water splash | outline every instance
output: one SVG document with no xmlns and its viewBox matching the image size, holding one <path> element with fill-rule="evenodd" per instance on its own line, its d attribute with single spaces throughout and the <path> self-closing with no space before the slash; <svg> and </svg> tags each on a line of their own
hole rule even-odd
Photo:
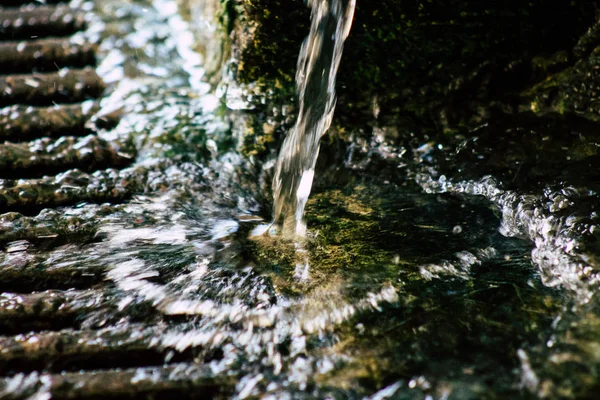
<svg viewBox="0 0 600 400">
<path fill-rule="evenodd" d="M 319 151 L 319 141 L 330 126 L 336 103 L 335 86 L 337 73 L 343 50 L 343 44 L 350 31 L 356 0 L 350 0 L 345 8 L 341 0 L 308 0 L 308 4 L 312 9 L 310 33 L 300 49 L 296 79 L 299 98 L 299 114 L 295 126 L 284 141 L 277 163 L 275 176 L 273 182 L 274 208 L 274 222 L 282 224 L 283 236 L 304 236 L 306 227 L 301 218 L 310 192 L 314 175 L 314 170 Z"/>
<path fill-rule="evenodd" d="M 531 245 L 499 235 L 498 224 L 508 231 L 519 228 L 516 236 L 527 236 L 520 215 L 500 222 L 480 196 L 448 196 L 441 192 L 483 194 L 494 203 L 504 199 L 490 182 L 471 191 L 448 186 L 451 178 L 424 181 L 402 170 L 402 184 L 396 188 L 391 171 L 400 171 L 394 166 L 363 176 L 359 167 L 379 157 L 393 164 L 405 154 L 379 140 L 378 147 L 356 144 L 357 165 L 347 161 L 352 175 L 345 180 L 335 176 L 324 177 L 324 187 L 335 186 L 310 197 L 306 219 L 318 234 L 304 249 L 284 239 L 263 236 L 247 240 L 258 210 L 254 187 L 239 184 L 255 178 L 240 176 L 250 170 L 228 140 L 241 134 L 245 123 L 232 113 L 220 121 L 217 98 L 192 87 L 183 45 L 168 39 L 188 28 L 178 23 L 171 5 L 166 16 L 162 0 L 147 11 L 147 0 L 121 4 L 101 3 L 106 19 L 132 12 L 123 29 L 106 29 L 102 32 L 125 32 L 128 25 L 136 27 L 124 40 L 107 38 L 105 51 L 116 55 L 106 73 L 122 70 L 124 79 L 117 79 L 117 89 L 101 104 L 105 113 L 112 101 L 125 114 L 114 135 L 135 135 L 141 167 L 145 168 L 144 193 L 119 206 L 89 204 L 69 210 L 67 233 L 74 235 L 72 226 L 91 226 L 84 247 L 62 246 L 43 256 L 18 242 L 26 220 L 39 229 L 35 239 L 45 236 L 60 211 L 45 212 L 38 218 L 1 219 L 3 230 L 12 237 L 3 267 L 23 270 L 22 263 L 30 259 L 30 267 L 79 274 L 93 273 L 111 283 L 99 300 L 82 311 L 77 323 L 91 334 L 76 333 L 99 359 L 99 348 L 127 349 L 142 348 L 164 357 L 165 366 L 134 368 L 117 374 L 136 389 L 149 383 L 180 392 L 205 378 L 235 381 L 230 393 L 237 398 L 478 398 L 486 393 L 507 398 L 519 397 L 517 369 L 522 365 L 522 384 L 527 389 L 545 388 L 556 367 L 555 355 L 571 366 L 574 359 L 553 349 L 570 346 L 571 331 L 589 338 L 596 328 L 596 319 L 561 316 L 560 327 L 572 321 L 591 321 L 586 327 L 551 328 L 561 297 L 543 286 L 530 264 Z M 54 388 L 84 386 L 90 371 L 61 374 L 39 373 L 11 375 L 1 392 L 17 397 L 49 398 Z M 300 168 L 291 200 L 309 195 L 312 176 Z M 550 207 L 561 209 L 574 197 L 549 195 Z M 97 370 L 90 381 L 99 382 L 111 370 Z M 546 338 L 557 330 L 552 346 L 546 349 Z M 23 343 L 37 338 L 34 333 L 14 342 Z M 592 366 L 589 355 L 578 367 Z M 565 368 L 565 382 L 575 375 Z M 292 219 L 303 217 L 293 207 Z M 426 155 L 429 145 L 415 152 Z M 295 256 L 312 264 L 295 263 Z M 363 146 L 369 157 L 359 157 Z"/>
</svg>

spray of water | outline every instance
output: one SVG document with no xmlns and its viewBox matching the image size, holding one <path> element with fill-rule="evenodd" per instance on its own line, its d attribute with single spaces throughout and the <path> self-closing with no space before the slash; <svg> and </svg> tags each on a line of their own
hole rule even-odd
<svg viewBox="0 0 600 400">
<path fill-rule="evenodd" d="M 302 217 L 311 189 L 316 161 L 318 156 L 320 139 L 330 126 L 336 103 L 335 85 L 337 72 L 342 55 L 344 42 L 349 33 L 354 13 L 355 0 L 349 0 L 344 7 L 344 0 L 308 0 L 308 4 L 312 9 L 310 33 L 303 44 L 300 51 L 296 78 L 297 90 L 299 98 L 299 114 L 295 125 L 284 141 L 278 159 L 273 183 L 274 205 L 274 223 L 281 225 L 283 235 L 290 237 L 304 237 L 306 228 Z"/>
</svg>

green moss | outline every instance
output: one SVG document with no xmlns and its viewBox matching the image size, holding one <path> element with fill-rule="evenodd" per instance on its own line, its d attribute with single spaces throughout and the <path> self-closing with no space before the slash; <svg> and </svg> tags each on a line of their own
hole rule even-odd
<svg viewBox="0 0 600 400">
<path fill-rule="evenodd" d="M 264 157 L 275 147 L 275 145 L 282 135 L 282 131 L 281 127 L 273 123 L 263 122 L 263 119 L 256 115 L 255 116 L 251 116 L 247 119 L 245 129 L 243 133 L 243 142 L 241 152 L 247 157 Z"/>
<path fill-rule="evenodd" d="M 522 95 L 524 102 L 534 98 L 538 104 L 538 112 L 542 114 L 554 112 L 564 115 L 576 115 L 595 122 L 600 122 L 600 75 L 598 71 L 600 64 L 600 46 L 592 50 L 587 54 L 579 51 L 584 54 L 584 58 L 579 59 L 570 66 L 557 73 L 550 75 L 542 81 L 524 91 Z M 585 36 L 586 46 L 590 46 L 589 39 Z"/>
<path fill-rule="evenodd" d="M 372 119 L 372 98 L 377 97 L 381 109 L 380 118 L 411 120 L 409 131 L 416 129 L 435 134 L 469 130 L 487 121 L 492 114 L 522 108 L 538 112 L 545 113 L 549 101 L 553 111 L 568 112 L 581 109 L 582 105 L 574 100 L 572 91 L 561 86 L 561 74 L 573 67 L 578 60 L 590 56 L 599 35 L 595 23 L 595 5 L 590 2 L 562 2 L 551 8 L 543 1 L 523 2 L 515 0 L 494 4 L 473 0 L 449 0 L 440 2 L 383 0 L 378 1 L 358 0 L 351 33 L 346 44 L 338 78 L 338 105 L 335 118 L 344 125 L 359 125 Z M 256 111 L 267 119 L 272 115 L 270 108 L 283 102 L 294 104 L 294 78 L 299 47 L 309 30 L 309 11 L 302 0 L 235 0 L 236 22 L 232 32 L 236 77 L 242 83 L 251 83 L 264 93 L 272 93 L 264 106 L 259 105 Z M 586 76 L 576 67 L 571 72 L 582 80 Z M 592 110 L 590 118 L 595 119 L 596 112 Z M 562 94 L 555 96 L 558 85 Z"/>
</svg>

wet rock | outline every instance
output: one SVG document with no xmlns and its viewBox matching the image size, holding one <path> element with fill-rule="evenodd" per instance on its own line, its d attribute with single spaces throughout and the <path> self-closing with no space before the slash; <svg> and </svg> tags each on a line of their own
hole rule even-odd
<svg viewBox="0 0 600 400">
<path fill-rule="evenodd" d="M 107 293 L 95 290 L 69 290 L 63 291 L 51 290 L 29 294 L 4 293 L 0 295 L 0 333 L 4 335 L 11 334 L 28 333 L 32 331 L 60 330 L 61 328 L 78 327 L 83 320 L 82 316 L 92 314 L 101 307 L 105 307 L 110 297 Z"/>
<path fill-rule="evenodd" d="M 40 137 L 82 136 L 91 132 L 86 126 L 87 123 L 98 110 L 98 104 L 91 102 L 73 105 L 65 104 L 60 106 L 44 107 L 38 107 L 15 105 L 0 109 L 0 141 L 8 141 L 17 142 L 26 141 Z M 114 125 L 114 121 L 108 121 Z"/>
<path fill-rule="evenodd" d="M 124 397 L 134 399 L 143 399 L 149 397 L 168 399 L 175 395 L 194 398 L 199 392 L 203 398 L 212 399 L 223 399 L 230 398 L 234 384 L 233 379 L 214 375 L 208 366 L 201 366 L 183 363 L 172 366 L 123 369 L 125 370 L 93 371 L 85 373 L 67 373 L 50 375 L 45 373 L 19 374 L 10 378 L 6 378 L 0 384 L 0 393 L 5 399 L 15 400 L 28 398 L 32 395 L 42 393 L 57 399 L 92 399 L 105 396 Z"/>
<path fill-rule="evenodd" d="M 0 274 L 2 278 L 0 288 L 4 292 L 13 293 L 38 291 L 52 289 L 57 289 L 88 288 L 102 281 L 105 271 L 105 266 L 91 260 L 61 263 L 57 261 L 55 254 L 46 255 L 37 253 L 33 251 L 21 251 L 23 252 L 5 253 L 0 254 Z M 67 250 L 78 252 L 78 247 L 72 246 L 68 248 L 62 248 L 58 254 L 62 255 Z"/>
<path fill-rule="evenodd" d="M 95 46 L 88 44 L 80 45 L 75 43 L 71 43 L 68 39 L 52 38 L 46 38 L 37 40 L 0 42 L 0 73 L 4 74 L 11 73 L 39 71 L 55 71 L 63 67 L 80 68 L 95 64 Z"/>
<path fill-rule="evenodd" d="M 162 364 L 167 350 L 163 349 L 153 349 L 151 344 L 155 336 L 164 334 L 164 327 L 148 327 L 133 324 L 125 327 L 95 330 L 80 330 L 67 329 L 55 332 L 31 333 L 5 337 L 0 337 L 0 351 L 3 355 L 3 362 L 0 371 L 3 375 L 12 372 L 30 372 L 34 370 L 47 369 L 59 372 L 63 370 L 76 370 L 83 367 L 90 368 L 91 364 L 96 363 L 96 368 L 109 367 L 116 362 L 121 366 L 127 367 Z"/>
<path fill-rule="evenodd" d="M 38 213 L 40 209 L 68 205 L 73 205 L 83 201 L 103 202 L 108 201 L 118 201 L 130 196 L 134 193 L 143 193 L 148 184 L 147 180 L 149 172 L 146 168 L 137 167 L 120 171 L 114 169 L 100 170 L 90 174 L 77 170 L 71 170 L 53 177 L 25 180 L 0 180 L 0 212 L 15 211 Z"/>
<path fill-rule="evenodd" d="M 0 145 L 0 178 L 28 178 L 52 175 L 69 169 L 78 168 L 86 172 L 90 172 L 108 167 L 122 168 L 128 165 L 134 158 L 130 155 L 121 153 L 112 145 L 106 141 L 94 135 L 90 135 L 82 138 L 64 136 L 57 140 L 46 138 L 27 143 L 17 144 L 7 142 Z"/>
<path fill-rule="evenodd" d="M 545 113 L 552 111 L 596 120 L 594 75 L 599 34 L 595 17 L 596 3 L 592 1 L 564 2 L 550 9 L 541 1 L 526 3 L 515 1 L 495 5 L 463 0 L 439 2 L 362 1 L 358 0 L 351 33 L 346 44 L 338 78 L 338 103 L 335 121 L 342 126 L 375 121 L 391 121 L 403 132 L 424 132 L 431 135 L 468 131 L 500 114 L 514 114 L 524 110 Z M 296 62 L 300 45 L 308 31 L 309 12 L 301 0 L 282 2 L 271 0 L 227 1 L 218 15 L 225 31 L 230 33 L 233 62 L 230 69 L 235 80 L 245 85 L 254 98 L 272 98 L 264 106 L 256 102 L 259 113 L 249 135 L 249 151 L 265 152 L 259 144 L 273 135 L 261 132 L 263 124 L 273 121 L 283 122 L 281 103 L 293 104 Z M 282 135 L 278 130 L 275 139 Z"/>
<path fill-rule="evenodd" d="M 66 5 L 40 5 L 30 4 L 25 5 L 20 8 L 0 8 L 0 40 L 13 40 L 24 39 L 28 40 L 34 38 L 48 36 L 68 36 L 86 27 L 85 13 L 74 10 Z"/>
<path fill-rule="evenodd" d="M 59 72 L 21 75 L 12 75 L 0 77 L 0 106 L 5 106 L 17 103 L 35 105 L 49 105 L 64 102 L 68 103 L 79 102 L 99 97 L 106 87 L 93 68 L 85 68 L 81 70 L 71 70 L 65 69 Z"/>
<path fill-rule="evenodd" d="M 34 217 L 27 217 L 19 213 L 11 212 L 0 215 L 0 243 L 5 244 L 21 241 L 34 242 L 45 242 L 58 240 L 70 240 L 83 242 L 90 241 L 93 237 L 96 231 L 97 219 L 100 210 L 81 207 L 79 212 L 68 215 L 56 210 L 48 209 L 41 212 Z"/>
</svg>

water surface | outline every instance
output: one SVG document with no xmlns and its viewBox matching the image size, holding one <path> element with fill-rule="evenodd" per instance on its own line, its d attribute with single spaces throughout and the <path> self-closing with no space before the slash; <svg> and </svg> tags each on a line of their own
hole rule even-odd
<svg viewBox="0 0 600 400">
<path fill-rule="evenodd" d="M 112 87 L 99 113 L 119 112 L 123 116 L 117 128 L 104 134 L 107 139 L 124 140 L 136 149 L 136 164 L 145 174 L 144 192 L 122 205 L 83 204 L 66 212 L 95 225 L 78 250 L 58 245 L 42 255 L 52 265 L 93 265 L 104 269 L 111 288 L 102 303 L 81 324 L 98 330 L 118 326 L 121 343 L 138 343 L 166 354 L 160 364 L 184 362 L 214 376 L 231 378 L 235 398 L 314 398 L 582 398 L 595 393 L 598 361 L 596 254 L 597 221 L 593 166 L 597 166 L 597 144 L 590 136 L 573 134 L 568 125 L 563 136 L 547 134 L 548 126 L 531 127 L 522 121 L 499 122 L 469 135 L 436 141 L 406 134 L 403 140 L 389 140 L 393 126 L 371 126 L 370 141 L 357 134 L 340 152 L 328 144 L 316 169 L 315 189 L 306 204 L 306 239 L 300 261 L 295 243 L 283 237 L 251 236 L 252 229 L 271 220 L 271 204 L 267 189 L 275 160 L 259 161 L 243 156 L 239 150 L 249 114 L 233 104 L 231 92 L 225 101 L 204 80 L 203 62 L 188 24 L 174 1 L 109 1 L 95 4 L 96 20 L 89 35 L 100 40 L 103 58 L 99 70 Z M 586 151 L 571 146 L 563 164 L 545 163 L 538 153 L 561 155 L 574 141 Z M 329 93 L 322 105 L 329 120 L 334 95 Z M 523 146 L 521 131 L 531 132 L 529 146 Z M 114 343 L 100 335 L 97 340 L 113 347 Z M 348 130 L 364 131 L 365 126 L 348 126 Z"/>
</svg>

